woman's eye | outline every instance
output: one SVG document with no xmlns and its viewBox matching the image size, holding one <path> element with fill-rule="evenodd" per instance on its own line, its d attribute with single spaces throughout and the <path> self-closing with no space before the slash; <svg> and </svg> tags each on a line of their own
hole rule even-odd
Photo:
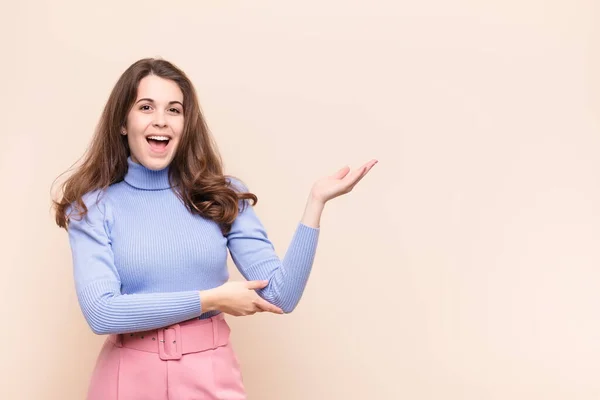
<svg viewBox="0 0 600 400">
<path fill-rule="evenodd" d="M 142 105 L 140 108 L 140 110 L 146 111 L 150 109 L 150 105 Z M 182 112 L 177 108 L 172 108 L 168 110 L 171 112 L 173 112 L 179 114 Z"/>
</svg>

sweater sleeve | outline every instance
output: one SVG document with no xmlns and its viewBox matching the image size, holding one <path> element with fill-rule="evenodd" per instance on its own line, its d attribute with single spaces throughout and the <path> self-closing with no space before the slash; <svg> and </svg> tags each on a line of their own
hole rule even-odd
<svg viewBox="0 0 600 400">
<path fill-rule="evenodd" d="M 83 200 L 89 210 L 83 218 L 77 215 L 70 218 L 68 226 L 68 232 L 72 255 L 75 286 L 78 299 L 83 314 L 95 334 L 125 333 L 155 329 L 196 317 L 202 313 L 199 292 L 195 291 L 131 294 L 122 294 L 119 274 L 114 262 L 109 232 L 112 225 L 112 213 L 105 195 L 99 196 L 102 192 L 94 191 L 84 195 Z M 67 210 L 67 215 L 73 208 L 73 203 Z"/>
<path fill-rule="evenodd" d="M 262 298 L 279 307 L 286 313 L 292 312 L 299 302 L 307 283 L 315 257 L 320 229 L 312 227 L 299 223 L 283 260 L 278 257 L 262 223 L 249 203 L 245 200 L 242 208 L 232 226 L 231 230 L 226 236 L 228 240 L 227 244 L 234 263 L 242 275 L 248 280 L 269 280 L 269 285 L 257 292 Z M 246 187 L 237 180 L 232 180 L 235 185 L 246 191 Z"/>
</svg>

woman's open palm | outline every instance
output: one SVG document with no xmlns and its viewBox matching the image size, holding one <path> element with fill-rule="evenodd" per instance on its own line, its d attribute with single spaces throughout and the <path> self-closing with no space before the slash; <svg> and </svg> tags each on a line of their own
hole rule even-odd
<svg viewBox="0 0 600 400">
<path fill-rule="evenodd" d="M 311 192 L 312 197 L 324 203 L 336 197 L 350 192 L 356 185 L 370 170 L 378 161 L 374 159 L 365 164 L 361 167 L 351 172 L 350 168 L 346 166 L 341 169 L 334 174 L 317 180 L 313 186 Z"/>
</svg>

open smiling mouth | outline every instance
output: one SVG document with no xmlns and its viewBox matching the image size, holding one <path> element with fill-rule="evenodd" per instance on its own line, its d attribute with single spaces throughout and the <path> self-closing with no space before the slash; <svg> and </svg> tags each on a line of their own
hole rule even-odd
<svg viewBox="0 0 600 400">
<path fill-rule="evenodd" d="M 159 153 L 161 153 L 165 151 L 171 139 L 171 136 L 161 135 L 150 135 L 145 138 L 149 144 L 152 151 Z"/>
</svg>

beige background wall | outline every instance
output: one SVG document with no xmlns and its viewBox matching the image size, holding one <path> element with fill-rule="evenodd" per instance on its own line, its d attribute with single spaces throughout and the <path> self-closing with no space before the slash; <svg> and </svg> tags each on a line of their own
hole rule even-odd
<svg viewBox="0 0 600 400">
<path fill-rule="evenodd" d="M 51 182 L 83 154 L 112 85 L 129 64 L 145 56 L 162 56 L 183 68 L 196 84 L 202 106 L 225 159 L 227 172 L 241 176 L 259 196 L 257 210 L 279 252 L 283 257 L 313 180 L 348 163 L 355 167 L 373 157 L 381 161 L 354 192 L 329 204 L 323 218 L 319 250 L 311 280 L 298 309 L 292 315 L 230 319 L 251 400 L 356 399 L 545 399 L 600 399 L 600 267 L 599 68 L 598 6 L 591 1 L 476 0 L 376 1 L 266 1 L 129 2 L 27 1 L 4 5 L 2 72 L 0 169 L 2 182 L 2 314 L 0 390 L 1 399 L 82 399 L 102 337 L 94 336 L 85 323 L 75 299 L 67 235 L 53 224 L 49 198 Z"/>
</svg>

